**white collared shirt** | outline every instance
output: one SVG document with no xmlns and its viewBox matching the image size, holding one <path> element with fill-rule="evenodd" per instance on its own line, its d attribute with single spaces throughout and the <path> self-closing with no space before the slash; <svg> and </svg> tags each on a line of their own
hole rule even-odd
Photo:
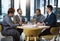
<svg viewBox="0 0 60 41">
<path fill-rule="evenodd" d="M 13 17 L 11 17 L 12 22 L 13 21 Z"/>
<path fill-rule="evenodd" d="M 50 16 L 52 12 L 50 12 L 49 15 Z"/>
</svg>

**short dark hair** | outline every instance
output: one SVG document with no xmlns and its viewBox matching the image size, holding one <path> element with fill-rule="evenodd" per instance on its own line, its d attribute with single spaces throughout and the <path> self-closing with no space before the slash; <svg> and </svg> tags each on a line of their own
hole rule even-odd
<svg viewBox="0 0 60 41">
<path fill-rule="evenodd" d="M 47 5 L 47 8 L 50 8 L 51 12 L 53 9 L 52 5 Z"/>
<path fill-rule="evenodd" d="M 13 8 L 9 8 L 8 10 L 8 14 L 11 13 L 13 13 L 14 15 L 15 9 Z"/>
<path fill-rule="evenodd" d="M 38 10 L 40 12 L 42 11 L 39 9 L 35 9 Z"/>
<path fill-rule="evenodd" d="M 19 9 L 18 7 L 17 12 L 22 9 L 20 7 Z"/>
</svg>

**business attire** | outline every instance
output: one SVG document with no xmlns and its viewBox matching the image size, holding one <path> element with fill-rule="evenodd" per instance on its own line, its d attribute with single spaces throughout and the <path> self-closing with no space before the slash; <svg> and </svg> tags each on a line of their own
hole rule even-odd
<svg viewBox="0 0 60 41">
<path fill-rule="evenodd" d="M 20 25 L 18 24 L 14 24 L 11 19 L 11 16 L 10 18 L 7 14 L 7 16 L 5 16 L 4 15 L 2 24 L 3 26 L 2 35 L 7 36 L 12 36 L 13 37 L 13 41 L 20 41 L 20 35 L 18 31 L 16 30 L 16 26 Z"/>
<path fill-rule="evenodd" d="M 15 15 L 17 16 L 14 16 L 14 20 L 15 24 L 19 24 L 19 22 L 23 22 L 24 24 L 25 20 L 24 17 L 19 15 Z M 23 29 L 18 29 L 18 28 L 16 29 L 20 32 L 20 36 L 23 31 Z M 20 24 L 20 26 L 21 26 L 21 25 Z"/>
<path fill-rule="evenodd" d="M 47 17 L 44 22 L 45 22 L 46 26 L 48 26 L 55 27 L 57 22 L 56 16 L 52 11 L 51 13 L 47 15 Z"/>
<path fill-rule="evenodd" d="M 34 21 L 39 22 L 44 22 L 45 18 L 42 14 L 37 15 L 39 16 L 35 15 L 34 14 L 33 19 L 37 19 Z"/>
<path fill-rule="evenodd" d="M 25 20 L 24 17 L 19 15 L 15 15 L 17 16 L 14 16 L 14 22 L 18 24 L 19 22 L 23 22 L 24 24 Z"/>
<path fill-rule="evenodd" d="M 52 27 L 56 27 L 56 23 L 57 23 L 56 19 L 57 21 L 56 16 L 52 11 L 49 15 L 47 13 L 47 16 L 45 20 L 46 21 L 44 21 L 46 26 L 51 26 L 49 27 L 51 28 L 47 29 L 40 34 L 40 36 L 43 35 L 48 35 L 49 34 L 50 36 L 51 32 L 50 34 L 50 30 Z"/>
</svg>

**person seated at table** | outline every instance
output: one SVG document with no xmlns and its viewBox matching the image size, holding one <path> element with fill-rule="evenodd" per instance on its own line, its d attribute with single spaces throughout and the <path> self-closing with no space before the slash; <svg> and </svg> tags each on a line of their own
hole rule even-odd
<svg viewBox="0 0 60 41">
<path fill-rule="evenodd" d="M 47 5 L 46 12 L 47 10 L 47 16 L 44 22 L 46 26 L 50 26 L 50 28 L 45 30 L 46 31 L 44 31 L 39 35 L 46 35 L 51 34 L 50 31 L 50 30 L 52 27 L 56 27 L 57 20 L 56 22 L 57 18 L 56 20 L 56 15 L 52 12 L 53 8 L 51 5 Z"/>
<path fill-rule="evenodd" d="M 17 13 L 19 13 L 15 16 L 14 17 L 14 23 L 16 24 L 20 24 L 20 26 L 23 26 L 21 25 L 25 23 L 25 20 L 23 16 L 22 15 L 22 11 L 20 7 L 18 10 L 17 8 Z M 16 29 L 20 32 L 20 36 L 23 31 L 22 29 L 21 29 Z"/>
<path fill-rule="evenodd" d="M 45 18 L 41 13 L 41 10 L 40 9 L 36 9 L 36 15 L 33 16 L 34 23 L 35 21 L 37 24 L 42 23 L 44 22 Z"/>
<path fill-rule="evenodd" d="M 44 22 L 46 26 L 48 26 L 55 27 L 57 22 L 56 16 L 55 13 L 52 12 L 53 8 L 52 5 L 47 5 L 46 12 L 47 10 L 47 16 Z"/>
<path fill-rule="evenodd" d="M 25 23 L 25 20 L 23 16 L 22 17 L 22 12 L 21 8 L 18 8 L 17 11 L 18 14 L 15 16 L 14 17 L 14 23 L 17 23 L 21 25 Z"/>
<path fill-rule="evenodd" d="M 15 9 L 13 8 L 9 8 L 8 10 L 8 14 L 7 15 L 3 17 L 3 21 L 2 24 L 3 26 L 2 35 L 7 36 L 12 36 L 13 37 L 13 41 L 20 41 L 20 35 L 18 31 L 16 30 L 16 26 L 19 26 L 19 24 L 14 24 L 12 21 L 11 17 L 15 16 L 14 15 Z"/>
</svg>

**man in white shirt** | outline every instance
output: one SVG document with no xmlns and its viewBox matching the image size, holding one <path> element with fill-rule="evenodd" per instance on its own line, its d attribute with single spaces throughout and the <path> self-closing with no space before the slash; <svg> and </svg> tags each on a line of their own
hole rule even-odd
<svg viewBox="0 0 60 41">
<path fill-rule="evenodd" d="M 22 25 L 25 21 L 24 17 L 22 15 L 22 11 L 19 7 L 19 9 L 17 9 L 17 13 L 19 13 L 15 16 L 14 17 L 14 23 L 18 23 Z"/>
<path fill-rule="evenodd" d="M 25 21 L 25 20 L 23 16 L 22 15 L 22 11 L 19 7 L 19 9 L 17 9 L 17 13 L 19 13 L 15 16 L 14 17 L 14 23 L 16 24 L 20 24 L 21 27 L 23 23 L 24 25 Z M 20 36 L 23 31 L 22 29 L 21 29 L 16 29 L 20 32 Z"/>
</svg>

